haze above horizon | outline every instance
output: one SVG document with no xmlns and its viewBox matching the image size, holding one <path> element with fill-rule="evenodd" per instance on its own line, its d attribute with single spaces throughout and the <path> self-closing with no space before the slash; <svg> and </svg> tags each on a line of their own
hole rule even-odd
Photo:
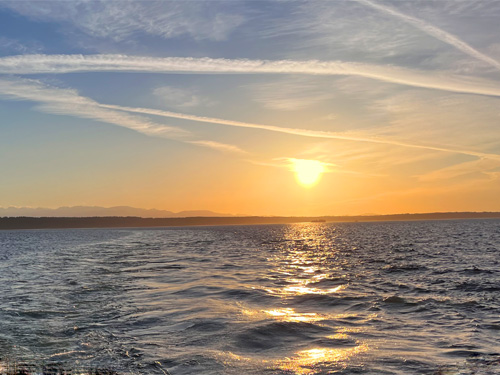
<svg viewBox="0 0 500 375">
<path fill-rule="evenodd" d="M 369 0 L 292 2 L 256 1 L 77 1 L 0 1 L 0 208 L 15 207 L 127 206 L 148 209 L 254 215 L 310 216 L 472 211 L 500 211 L 500 104 L 500 2 L 447 0 L 423 2 L 373 1 Z"/>
</svg>

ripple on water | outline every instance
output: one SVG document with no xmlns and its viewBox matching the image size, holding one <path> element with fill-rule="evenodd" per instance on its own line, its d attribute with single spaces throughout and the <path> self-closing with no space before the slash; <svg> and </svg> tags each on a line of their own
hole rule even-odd
<svg viewBox="0 0 500 375">
<path fill-rule="evenodd" d="M 500 237 L 500 222 L 496 220 L 463 221 L 326 224 L 322 223 L 258 226 L 154 229 L 40 231 L 0 232 L 0 357 L 45 363 L 52 361 L 66 368 L 107 369 L 121 374 L 222 375 L 262 375 L 391 374 L 395 375 L 500 374 L 499 351 L 500 273 L 497 268 Z"/>
</svg>

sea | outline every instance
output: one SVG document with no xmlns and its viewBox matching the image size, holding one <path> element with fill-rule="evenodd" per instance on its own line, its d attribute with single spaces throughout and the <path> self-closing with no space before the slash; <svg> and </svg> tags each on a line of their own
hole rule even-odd
<svg viewBox="0 0 500 375">
<path fill-rule="evenodd" d="M 118 229 L 85 229 L 0 231 L 0 374 L 119 374 L 201 375 L 426 374 L 500 374 L 500 220 L 479 220 L 348 223 L 301 223 L 289 225 L 272 225 Z"/>
</svg>

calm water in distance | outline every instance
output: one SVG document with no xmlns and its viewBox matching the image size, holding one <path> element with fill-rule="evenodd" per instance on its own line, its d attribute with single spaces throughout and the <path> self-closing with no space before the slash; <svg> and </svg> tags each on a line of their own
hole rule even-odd
<svg viewBox="0 0 500 375">
<path fill-rule="evenodd" d="M 500 220 L 363 223 L 308 223 L 288 225 L 241 226 L 146 229 L 104 229 L 0 231 L 0 357 L 4 360 L 62 364 L 69 368 L 102 368 L 114 370 L 121 374 L 221 375 L 395 374 L 500 374 L 500 365 L 493 361 L 500 351 Z"/>
</svg>

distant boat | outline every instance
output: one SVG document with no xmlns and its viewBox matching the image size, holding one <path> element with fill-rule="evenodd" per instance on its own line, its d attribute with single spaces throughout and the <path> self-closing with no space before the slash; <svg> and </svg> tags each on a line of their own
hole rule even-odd
<svg viewBox="0 0 500 375">
<path fill-rule="evenodd" d="M 311 222 L 316 223 L 323 223 L 327 221 L 323 219 L 314 219 L 316 220 L 312 220 Z"/>
</svg>

